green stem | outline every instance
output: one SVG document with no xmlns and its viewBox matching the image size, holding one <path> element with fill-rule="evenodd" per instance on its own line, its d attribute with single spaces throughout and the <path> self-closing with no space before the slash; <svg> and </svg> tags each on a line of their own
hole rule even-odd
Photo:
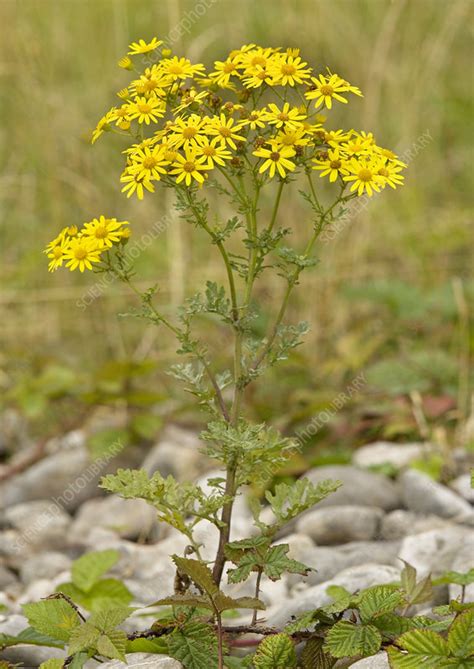
<svg viewBox="0 0 474 669">
<path fill-rule="evenodd" d="M 268 234 L 271 233 L 275 224 L 280 203 L 282 192 L 285 182 L 281 179 L 279 186 L 273 210 L 272 215 L 269 226 L 267 230 Z"/>
<path fill-rule="evenodd" d="M 288 284 L 284 296 L 282 304 L 278 313 L 276 319 L 266 343 L 258 355 L 252 366 L 252 370 L 256 370 L 260 365 L 270 350 L 278 333 L 279 327 L 284 317 L 292 290 L 297 283 L 303 267 L 297 267 L 291 276 L 288 280 Z M 303 258 L 307 259 L 311 253 L 316 242 L 324 226 L 326 219 L 332 212 L 334 208 L 342 199 L 342 191 L 337 200 L 322 214 L 318 223 L 315 227 L 314 231 L 303 253 Z"/>
</svg>

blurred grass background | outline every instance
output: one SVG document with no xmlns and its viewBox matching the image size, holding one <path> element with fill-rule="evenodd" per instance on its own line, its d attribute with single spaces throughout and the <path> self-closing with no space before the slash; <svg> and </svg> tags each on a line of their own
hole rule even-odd
<svg viewBox="0 0 474 669">
<path fill-rule="evenodd" d="M 121 196 L 118 181 L 122 164 L 121 147 L 113 136 L 105 136 L 92 148 L 87 136 L 102 113 L 115 103 L 114 93 L 128 82 L 128 74 L 115 65 L 133 39 L 170 36 L 174 52 L 208 64 L 244 43 L 300 47 L 305 60 L 323 72 L 327 66 L 362 89 L 365 97 L 335 111 L 327 125 L 373 131 L 378 141 L 410 159 L 404 188 L 378 196 L 329 243 L 320 248 L 318 269 L 307 277 L 290 317 L 310 320 L 313 329 L 304 346 L 277 372 L 276 383 L 264 383 L 251 398 L 257 415 L 293 427 L 324 406 L 363 369 L 372 373 L 363 401 L 365 414 L 377 413 L 386 394 L 391 398 L 389 437 L 420 432 L 420 419 L 407 427 L 397 413 L 401 398 L 415 394 L 452 399 L 457 415 L 468 416 L 470 398 L 468 370 L 472 346 L 470 299 L 472 295 L 472 44 L 472 3 L 468 0 L 258 0 L 0 0 L 1 153 L 0 200 L 1 285 L 0 303 L 2 387 L 9 391 L 19 377 L 34 377 L 53 360 L 91 374 L 109 360 L 150 357 L 159 362 L 159 381 L 168 391 L 162 368 L 172 353 L 172 342 L 143 327 L 143 322 L 116 317 L 133 300 L 120 288 L 112 285 L 84 311 L 76 306 L 96 277 L 65 272 L 48 275 L 42 248 L 63 226 L 82 222 L 102 212 L 132 221 L 137 237 L 169 210 L 172 203 L 159 192 L 140 203 Z M 177 219 L 139 258 L 142 285 L 159 282 L 162 302 L 172 308 L 206 278 L 221 276 L 219 261 L 196 232 Z M 306 211 L 296 192 L 281 209 L 281 219 L 303 228 Z M 277 283 L 264 287 L 258 297 L 266 319 L 282 289 Z M 354 437 L 347 427 L 342 440 Z"/>
</svg>

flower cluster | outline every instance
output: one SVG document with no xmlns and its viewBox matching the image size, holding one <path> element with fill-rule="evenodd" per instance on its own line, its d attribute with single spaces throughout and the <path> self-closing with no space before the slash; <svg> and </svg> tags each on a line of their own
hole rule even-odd
<svg viewBox="0 0 474 669">
<path fill-rule="evenodd" d="M 403 183 L 402 169 L 406 166 L 393 152 L 377 145 L 372 133 L 328 129 L 323 111 L 331 110 L 334 103 L 347 104 L 349 96 L 362 96 L 360 90 L 334 73 L 315 74 L 296 49 L 269 48 L 250 44 L 230 52 L 225 60 L 216 62 L 209 73 L 201 63 L 194 64 L 187 58 L 174 55 L 156 37 L 149 42 L 142 39 L 129 45 L 129 52 L 118 63 L 122 69 L 135 72 L 135 78 L 117 94 L 121 103 L 113 107 L 101 118 L 92 134 L 92 144 L 105 132 L 114 132 L 129 139 L 129 146 L 123 150 L 125 166 L 120 178 L 123 193 L 143 199 L 145 192 L 154 192 L 156 181 L 173 188 L 199 188 L 220 174 L 231 185 L 249 178 L 260 188 L 273 179 L 287 183 L 289 175 L 302 171 L 309 175 L 315 170 L 332 183 L 338 182 L 342 193 L 347 186 L 351 196 L 372 195 L 387 186 L 394 188 Z M 46 247 L 51 272 L 65 263 L 71 269 L 89 269 L 100 260 L 103 252 L 129 234 L 125 224 L 102 216 L 85 225 L 79 234 L 75 228 L 67 228 Z M 142 73 L 137 68 L 139 57 L 146 62 Z"/>
<path fill-rule="evenodd" d="M 147 44 L 144 40 L 131 44 L 127 56 L 118 63 L 126 69 L 134 69 L 133 58 L 146 53 L 149 66 L 117 94 L 123 103 L 113 107 L 100 120 L 92 136 L 93 143 L 107 130 L 130 136 L 134 143 L 124 151 L 127 163 L 121 176 L 122 190 L 129 197 L 134 194 L 141 200 L 146 191 L 153 192 L 158 180 L 169 186 L 202 186 L 214 170 L 238 177 L 246 169 L 265 179 L 284 178 L 299 168 L 320 170 L 330 181 L 351 182 L 351 191 L 369 196 L 388 185 L 394 188 L 403 182 L 401 171 L 405 166 L 392 152 L 377 145 L 371 133 L 327 129 L 321 110 L 332 108 L 333 103 L 347 103 L 349 95 L 362 96 L 360 90 L 334 73 L 313 75 L 313 70 L 301 57 L 298 49 L 269 48 L 250 44 L 230 52 L 225 60 L 215 62 L 213 70 L 207 73 L 203 64 L 194 64 L 186 58 L 171 55 L 169 49 L 160 49 L 161 43 L 155 38 Z"/>
<path fill-rule="evenodd" d="M 76 225 L 65 227 L 56 238 L 49 243 L 44 251 L 50 261 L 48 267 L 49 272 L 55 271 L 64 264 L 72 271 L 78 269 L 82 272 L 86 269 L 92 270 L 92 263 L 98 263 L 102 260 L 101 255 L 107 252 L 113 245 L 126 241 L 130 235 L 127 221 L 118 221 L 114 218 L 107 218 L 102 215 L 87 223 L 79 230 Z"/>
</svg>

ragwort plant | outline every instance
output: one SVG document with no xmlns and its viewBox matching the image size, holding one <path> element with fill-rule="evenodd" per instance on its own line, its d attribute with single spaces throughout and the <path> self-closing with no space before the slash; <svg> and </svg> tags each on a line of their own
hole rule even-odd
<svg viewBox="0 0 474 669">
<path fill-rule="evenodd" d="M 211 418 L 202 436 L 205 453 L 222 465 L 225 475 L 209 479 L 207 489 L 156 473 L 149 477 L 143 470 L 121 470 L 102 479 L 102 487 L 125 498 L 143 498 L 156 508 L 160 520 L 186 536 L 185 554 L 172 556 L 176 569 L 175 593 L 165 593 L 155 605 L 172 607 L 148 632 L 129 635 L 117 628 L 130 613 L 127 603 L 103 598 L 85 621 L 73 605 L 73 587 L 51 600 L 69 608 L 68 665 L 80 666 L 90 657 L 123 659 L 130 650 L 165 652 L 180 660 L 186 669 L 330 667 L 340 658 L 370 655 L 389 645 L 392 667 L 413 667 L 424 658 L 437 655 L 429 666 L 468 667 L 474 615 L 466 604 L 443 612 L 447 617 L 427 634 L 428 618 L 406 622 L 407 607 L 421 600 L 424 591 L 410 571 L 400 586 L 385 586 L 356 596 L 339 589 L 331 606 L 310 612 L 284 630 L 265 629 L 258 618 L 261 577 L 278 580 L 285 571 L 305 575 L 310 568 L 288 557 L 288 544 L 272 544 L 279 529 L 339 487 L 337 482 L 328 481 L 315 485 L 303 478 L 292 484 L 281 483 L 264 496 L 273 513 L 273 523 L 261 520 L 261 502 L 251 502 L 256 531 L 252 537 L 231 541 L 233 504 L 243 485 L 267 482 L 299 445 L 265 424 L 253 424 L 245 415 L 246 389 L 301 342 L 307 324 L 285 324 L 285 311 L 302 272 L 315 264 L 314 253 L 322 232 L 344 213 L 350 200 L 402 185 L 404 165 L 391 150 L 379 146 L 370 132 L 327 128 L 325 115 L 336 105 L 361 96 L 360 90 L 329 70 L 317 75 L 295 49 L 268 48 L 249 44 L 231 52 L 210 71 L 174 54 L 156 39 L 133 43 L 119 66 L 134 73 L 132 81 L 117 94 L 121 102 L 103 115 L 92 135 L 93 144 L 105 134 L 119 134 L 125 165 L 119 181 L 126 197 L 151 197 L 158 185 L 173 189 L 180 216 L 204 234 L 222 259 L 227 285 L 209 282 L 180 308 L 175 318 L 167 318 L 156 304 L 155 288 L 142 292 L 134 285 L 134 271 L 126 252 L 132 226 L 106 214 L 79 227 L 67 226 L 46 248 L 50 272 L 63 266 L 71 270 L 105 272 L 127 284 L 140 298 L 137 315 L 175 335 L 184 362 L 171 370 Z M 287 282 L 282 302 L 266 335 L 257 339 L 252 326 L 258 314 L 253 300 L 256 283 L 272 273 Z M 195 330 L 200 316 L 209 314 L 233 334 L 234 358 L 227 369 L 217 369 L 211 351 Z M 307 231 L 306 245 L 300 249 L 288 245 L 292 222 L 278 222 L 281 199 L 300 195 L 308 203 L 308 221 L 297 226 Z M 219 537 L 214 561 L 205 562 L 195 528 L 203 521 L 213 526 Z M 239 658 L 231 654 L 238 635 L 252 631 L 265 637 L 255 652 Z M 255 578 L 255 597 L 232 597 L 220 587 L 225 574 L 230 584 Z M 221 221 L 206 196 L 210 189 L 227 201 L 234 215 Z M 250 609 L 248 623 L 226 627 L 222 615 L 231 610 Z M 320 195 L 320 178 L 327 180 L 332 198 Z M 81 602 L 90 601 L 90 590 L 80 590 Z M 55 636 L 54 630 L 36 624 L 36 630 Z M 297 660 L 295 644 L 305 642 L 304 650 Z M 409 638 L 415 626 L 422 638 Z M 274 199 L 267 209 L 263 200 Z M 403 633 L 404 643 L 394 641 Z"/>
</svg>

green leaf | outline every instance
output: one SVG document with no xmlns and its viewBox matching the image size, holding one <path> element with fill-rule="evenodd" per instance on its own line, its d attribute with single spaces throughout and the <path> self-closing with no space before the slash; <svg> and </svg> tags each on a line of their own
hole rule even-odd
<svg viewBox="0 0 474 669">
<path fill-rule="evenodd" d="M 264 573 L 273 581 L 279 580 L 284 572 L 299 574 L 306 576 L 312 569 L 302 563 L 287 557 L 287 554 L 290 548 L 288 544 L 280 544 L 270 548 L 265 556 L 265 563 L 263 567 Z"/>
<path fill-rule="evenodd" d="M 474 610 L 470 610 L 458 616 L 452 624 L 449 630 L 448 637 L 448 646 L 451 653 L 455 656 L 465 658 L 474 655 Z"/>
<path fill-rule="evenodd" d="M 406 602 L 411 605 L 422 603 L 431 600 L 433 592 L 431 579 L 430 575 L 418 582 L 416 581 L 417 572 L 415 568 L 403 560 L 405 566 L 401 573 L 401 586 L 406 595 Z"/>
<path fill-rule="evenodd" d="M 330 653 L 334 658 L 346 658 L 361 655 L 365 657 L 375 654 L 380 648 L 382 640 L 379 630 L 373 625 L 358 625 L 344 620 L 335 624 L 329 631 L 326 637 L 326 642 L 324 647 L 325 651 Z"/>
<path fill-rule="evenodd" d="M 280 523 L 285 523 L 310 508 L 336 490 L 340 487 L 341 482 L 329 480 L 322 481 L 315 485 L 308 478 L 302 478 L 290 484 L 284 483 L 276 484 L 274 495 L 269 491 L 266 492 L 265 496 Z"/>
<path fill-rule="evenodd" d="M 402 593 L 399 590 L 387 585 L 376 586 L 365 591 L 361 594 L 358 606 L 362 622 L 366 623 L 381 615 L 392 612 L 402 603 L 403 599 Z"/>
<path fill-rule="evenodd" d="M 260 644 L 253 659 L 253 663 L 256 669 L 291 669 L 297 666 L 296 654 L 293 641 L 289 636 L 283 633 L 267 636 Z"/>
<path fill-rule="evenodd" d="M 214 598 L 214 605 L 219 612 L 235 609 L 252 609 L 265 610 L 265 605 L 259 599 L 251 597 L 245 597 L 233 598 L 219 591 Z"/>
<path fill-rule="evenodd" d="M 96 647 L 96 643 L 101 633 L 98 629 L 88 622 L 85 623 L 75 629 L 71 635 L 68 651 L 70 655 Z"/>
<path fill-rule="evenodd" d="M 351 607 L 351 603 L 354 598 L 345 588 L 335 585 L 326 587 L 326 593 L 333 598 L 334 602 L 323 607 L 322 608 L 326 614 L 333 614 L 340 613 Z"/>
<path fill-rule="evenodd" d="M 206 595 L 184 594 L 176 594 L 161 599 L 149 605 L 150 606 L 180 606 L 199 607 L 213 610 L 212 602 Z"/>
<path fill-rule="evenodd" d="M 127 641 L 126 653 L 139 653 L 139 652 L 155 654 L 167 654 L 168 646 L 165 639 L 153 639 L 140 638 Z"/>
<path fill-rule="evenodd" d="M 107 550 L 89 553 L 84 555 L 73 563 L 71 572 L 72 576 L 72 581 L 74 585 L 85 593 L 89 592 L 92 588 L 110 568 L 116 564 L 120 556 L 117 550 L 110 549 Z"/>
<path fill-rule="evenodd" d="M 98 611 L 104 609 L 108 609 L 129 604 L 133 598 L 132 594 L 121 581 L 113 578 L 99 580 L 86 594 L 71 583 L 66 583 L 60 584 L 57 588 L 57 592 L 62 592 L 67 595 L 78 604 L 90 611 Z"/>
<path fill-rule="evenodd" d="M 474 582 L 474 567 L 467 572 L 463 573 L 452 571 L 446 571 L 438 578 L 433 582 L 435 585 L 451 583 L 456 584 L 462 586 L 466 586 Z"/>
<path fill-rule="evenodd" d="M 108 658 L 126 661 L 125 652 L 127 644 L 127 636 L 125 632 L 121 630 L 114 630 L 100 636 L 97 642 L 97 651 L 102 655 Z"/>
<path fill-rule="evenodd" d="M 198 560 L 183 558 L 173 554 L 172 558 L 179 570 L 181 572 L 189 577 L 193 583 L 206 593 L 209 597 L 213 598 L 219 591 L 218 586 L 214 582 L 211 570 L 202 562 Z"/>
<path fill-rule="evenodd" d="M 174 658 L 180 661 L 186 669 L 217 669 L 218 665 L 217 652 L 217 639 L 213 629 L 210 626 L 203 623 L 188 623 L 168 636 L 168 653 Z"/>
<path fill-rule="evenodd" d="M 122 607 L 117 607 L 101 610 L 93 613 L 89 618 L 88 622 L 94 625 L 98 629 L 103 632 L 106 633 L 114 629 L 125 621 L 133 611 L 134 609 L 124 606 Z"/>
<path fill-rule="evenodd" d="M 62 669 L 64 664 L 64 663 L 63 659 L 59 659 L 55 658 L 56 659 L 49 659 L 44 662 L 43 661 L 39 667 L 39 669 Z"/>
<path fill-rule="evenodd" d="M 31 626 L 40 633 L 45 634 L 61 641 L 68 641 L 74 629 L 81 624 L 81 620 L 78 614 L 68 602 L 60 598 L 54 599 L 46 599 L 39 602 L 31 603 L 23 605 L 23 611 Z"/>
<path fill-rule="evenodd" d="M 397 646 L 403 650 L 400 650 L 392 646 L 387 649 L 389 659 L 392 669 L 419 669 L 420 666 L 424 669 L 446 669 L 457 665 L 448 659 L 449 653 L 448 644 L 440 635 L 433 631 L 424 629 L 425 630 L 413 630 L 405 633 L 397 639 Z M 407 651 L 405 654 L 401 651 Z"/>
<path fill-rule="evenodd" d="M 300 657 L 302 669 L 332 669 L 332 668 L 337 660 L 325 653 L 323 648 L 324 644 L 324 639 L 316 637 L 308 639 L 302 652 Z"/>
<path fill-rule="evenodd" d="M 65 644 L 61 641 L 48 635 L 42 634 L 32 627 L 28 627 L 23 630 L 16 636 L 5 634 L 0 634 L 0 649 L 2 649 L 21 644 L 40 646 L 47 646 L 59 648 L 63 648 Z"/>
</svg>

